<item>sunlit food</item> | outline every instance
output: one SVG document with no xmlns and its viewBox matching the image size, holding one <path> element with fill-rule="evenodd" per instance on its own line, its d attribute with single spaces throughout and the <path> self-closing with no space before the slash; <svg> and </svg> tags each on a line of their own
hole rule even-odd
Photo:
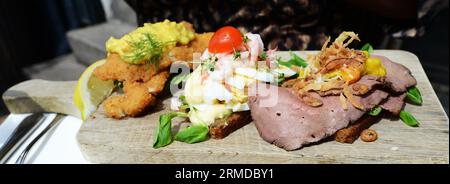
<svg viewBox="0 0 450 184">
<path fill-rule="evenodd" d="M 119 39 L 111 38 L 106 42 L 107 54 L 106 63 L 95 70 L 94 75 L 103 80 L 114 80 L 123 90 L 124 94 L 111 96 L 104 103 L 104 107 L 106 114 L 110 117 L 118 119 L 128 116 L 139 116 L 154 103 L 158 94 L 163 90 L 167 80 L 170 77 L 168 69 L 174 61 L 192 62 L 194 52 L 201 52 L 206 48 L 206 44 L 212 36 L 210 33 L 198 34 L 193 30 L 192 25 L 186 22 L 177 23 L 166 20 L 164 22 L 152 23 L 148 23 L 132 32 Z"/>
</svg>

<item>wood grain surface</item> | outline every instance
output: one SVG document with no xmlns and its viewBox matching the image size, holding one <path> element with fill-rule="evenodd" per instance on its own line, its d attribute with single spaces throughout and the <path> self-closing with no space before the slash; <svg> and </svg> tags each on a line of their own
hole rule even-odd
<svg viewBox="0 0 450 184">
<path fill-rule="evenodd" d="M 371 127 L 380 135 L 377 141 L 368 143 L 357 140 L 352 144 L 345 144 L 332 141 L 325 141 L 294 151 L 286 151 L 264 141 L 259 135 L 253 123 L 247 125 L 221 140 L 210 140 L 192 145 L 180 142 L 175 142 L 164 148 L 152 149 L 152 134 L 160 115 L 169 111 L 170 100 L 166 97 L 157 104 L 148 115 L 137 118 L 129 118 L 121 120 L 116 120 L 105 117 L 104 111 L 101 107 L 91 118 L 84 122 L 77 135 L 77 140 L 86 159 L 94 163 L 235 163 L 445 163 L 449 164 L 449 121 L 417 57 L 409 52 L 390 50 L 378 50 L 375 54 L 382 55 L 409 68 L 418 81 L 418 86 L 423 96 L 424 102 L 422 106 L 407 104 L 405 108 L 421 122 L 420 127 L 415 128 L 407 126 L 397 119 L 384 119 Z M 176 119 L 173 124 L 175 132 L 185 124 Z M 297 52 L 303 57 L 314 52 Z M 283 57 L 288 58 L 288 52 L 278 52 Z"/>
<path fill-rule="evenodd" d="M 30 113 L 51 112 L 65 114 L 80 117 L 80 114 L 73 101 L 73 95 L 78 81 L 50 81 L 38 79 L 33 79 L 15 85 L 3 93 L 2 98 L 9 111 L 16 114 L 26 113 Z"/>
<path fill-rule="evenodd" d="M 408 127 L 397 119 L 384 119 L 372 127 L 378 132 L 380 138 L 376 142 L 366 143 L 359 140 L 352 144 L 344 144 L 333 141 L 324 142 L 298 150 L 289 152 L 268 143 L 261 139 L 253 123 L 244 127 L 222 140 L 211 140 L 193 145 L 180 142 L 175 142 L 168 146 L 158 149 L 152 149 L 152 134 L 160 114 L 166 113 L 170 102 L 167 98 L 155 107 L 152 114 L 139 118 L 130 118 L 123 120 L 106 119 L 102 108 L 95 114 L 95 118 L 90 119 L 83 124 L 78 134 L 77 138 L 82 151 L 87 159 L 95 163 L 449 163 L 449 121 L 438 99 L 431 86 L 417 57 L 410 53 L 402 51 L 376 51 L 376 54 L 383 55 L 396 62 L 403 64 L 409 68 L 418 81 L 418 87 L 423 95 L 424 102 L 423 106 L 406 105 L 406 110 L 410 112 L 421 122 L 421 126 L 417 128 Z M 281 57 L 288 57 L 287 52 L 280 52 Z M 299 52 L 303 57 L 311 52 Z M 176 130 L 179 123 L 174 123 Z"/>
</svg>

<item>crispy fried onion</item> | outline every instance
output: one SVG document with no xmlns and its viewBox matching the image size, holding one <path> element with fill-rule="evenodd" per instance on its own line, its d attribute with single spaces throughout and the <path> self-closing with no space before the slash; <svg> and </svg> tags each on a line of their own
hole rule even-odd
<svg viewBox="0 0 450 184">
<path fill-rule="evenodd" d="M 357 95 L 362 95 L 366 94 L 370 90 L 368 86 L 364 84 L 362 84 L 356 83 L 352 85 L 352 89 L 354 94 Z"/>
<path fill-rule="evenodd" d="M 356 109 L 364 110 L 364 105 L 355 97 L 350 88 L 347 84 L 340 80 L 334 80 L 327 82 L 323 82 L 320 84 L 306 81 L 302 80 L 303 81 L 296 81 L 291 87 L 301 100 L 306 104 L 313 107 L 317 107 L 323 104 L 322 100 L 313 96 L 313 92 L 315 92 L 321 96 L 336 95 L 340 95 L 339 99 L 342 107 L 344 110 L 348 110 L 347 99 Z"/>
<path fill-rule="evenodd" d="M 356 57 L 342 58 L 338 58 L 332 59 L 326 62 L 326 63 L 319 72 L 323 74 L 333 70 L 338 69 L 344 66 L 347 67 L 352 67 L 362 72 L 364 69 L 365 56 L 359 57 L 362 55 L 356 55 Z"/>
<path fill-rule="evenodd" d="M 329 41 L 329 37 L 323 46 L 319 54 L 312 59 L 317 63 L 319 63 L 320 67 L 322 68 L 321 73 L 324 73 L 331 70 L 339 68 L 344 64 L 353 66 L 358 68 L 362 64 L 367 60 L 367 56 L 361 51 L 346 48 L 349 44 L 355 40 L 360 41 L 357 34 L 353 32 L 342 32 L 336 40 L 327 48 Z M 345 41 L 348 39 L 347 43 Z"/>
<path fill-rule="evenodd" d="M 321 100 L 315 97 L 314 97 L 312 92 L 308 92 L 311 90 L 313 90 L 311 86 L 315 84 L 311 82 L 314 82 L 311 80 L 303 80 L 295 79 L 297 80 L 287 81 L 291 84 L 282 84 L 288 86 L 289 86 L 293 89 L 294 93 L 298 96 L 301 101 L 306 104 L 313 107 L 318 107 L 322 105 L 323 103 Z M 310 86 L 310 87 L 307 88 L 307 86 Z"/>
<path fill-rule="evenodd" d="M 363 110 L 364 108 L 364 106 L 356 99 L 355 98 L 355 97 L 350 90 L 349 86 L 348 85 L 344 85 L 343 89 L 343 93 L 345 96 L 353 106 L 359 109 Z"/>
<path fill-rule="evenodd" d="M 296 93 L 304 103 L 310 106 L 317 107 L 322 105 L 322 101 L 320 99 L 313 97 L 311 92 L 316 92 L 321 96 L 326 96 L 331 94 L 329 92 L 334 95 L 338 95 L 342 93 L 342 89 L 345 84 L 344 81 L 338 80 L 334 80 L 318 83 L 316 83 L 312 80 L 306 81 L 308 80 L 296 80 L 294 81 L 288 81 L 289 84 L 286 84 L 286 86 L 290 86 Z"/>
<path fill-rule="evenodd" d="M 281 86 L 287 88 L 292 88 L 298 81 L 298 79 L 290 79 L 285 81 L 284 81 Z"/>
<path fill-rule="evenodd" d="M 340 80 L 329 80 L 331 81 L 327 81 L 319 83 L 310 83 L 303 88 L 303 90 L 308 91 L 316 91 L 325 92 L 331 90 L 342 89 L 345 83 L 344 81 Z"/>
<path fill-rule="evenodd" d="M 302 101 L 306 104 L 313 107 L 318 107 L 322 105 L 324 103 L 321 100 L 313 96 L 313 94 L 309 92 L 303 92 L 305 93 L 300 93 L 300 95 L 299 96 Z"/>
<path fill-rule="evenodd" d="M 360 40 L 357 34 L 353 32 L 343 32 L 335 39 L 334 43 L 341 45 L 343 45 L 343 47 L 347 47 L 352 41 L 356 39 L 356 40 L 360 41 Z M 343 42 L 349 38 L 350 36 L 350 40 L 349 40 L 345 43 Z"/>
<path fill-rule="evenodd" d="M 329 47 L 330 38 L 329 36 L 321 50 L 316 56 L 308 57 L 312 64 L 314 73 L 303 79 L 296 79 L 287 81 L 281 86 L 291 88 L 295 92 L 304 103 L 313 107 L 317 107 L 322 105 L 321 99 L 314 96 L 314 92 L 321 96 L 338 95 L 343 109 L 348 110 L 347 101 L 356 108 L 363 109 L 364 107 L 353 94 L 349 86 L 349 82 L 344 81 L 341 77 L 333 78 L 321 78 L 324 74 L 350 67 L 360 72 L 364 71 L 365 66 L 364 66 L 368 56 L 364 52 L 346 48 L 351 43 L 355 40 L 359 40 L 358 35 L 353 32 L 342 32 Z M 366 93 L 368 89 L 367 86 L 355 86 L 352 89 L 360 93 Z"/>
<path fill-rule="evenodd" d="M 340 89 L 334 89 L 330 90 L 321 92 L 323 91 L 316 91 L 319 95 L 323 97 L 328 96 L 340 96 L 338 95 L 342 94 L 342 90 Z"/>
</svg>

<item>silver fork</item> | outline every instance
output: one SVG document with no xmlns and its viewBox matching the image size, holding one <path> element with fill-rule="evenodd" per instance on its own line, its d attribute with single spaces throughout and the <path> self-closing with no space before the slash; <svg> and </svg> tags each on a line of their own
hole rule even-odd
<svg viewBox="0 0 450 184">
<path fill-rule="evenodd" d="M 18 158 L 15 163 L 17 164 L 21 164 L 25 163 L 26 158 L 29 152 L 36 142 L 44 135 L 56 125 L 66 116 L 62 114 L 56 114 L 55 118 L 53 119 L 51 123 L 47 125 L 47 127 L 36 136 L 27 146 L 22 152 Z"/>
<path fill-rule="evenodd" d="M 4 164 L 8 162 L 14 154 L 19 149 L 25 141 L 27 139 L 31 136 L 46 119 L 48 117 L 41 113 L 34 113 L 22 120 L 7 139 L 3 142 L 1 147 L 0 148 L 0 164 Z"/>
</svg>

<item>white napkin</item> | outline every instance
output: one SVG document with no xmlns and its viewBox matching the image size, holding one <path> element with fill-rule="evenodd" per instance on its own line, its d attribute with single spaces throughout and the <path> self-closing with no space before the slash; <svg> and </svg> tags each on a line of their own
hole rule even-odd
<svg viewBox="0 0 450 184">
<path fill-rule="evenodd" d="M 59 124 L 55 126 L 44 135 L 40 139 L 33 147 L 28 154 L 25 163 L 42 164 L 85 164 L 90 163 L 85 160 L 77 144 L 76 135 L 82 123 L 81 120 L 72 116 L 65 116 Z M 8 117 L 0 127 L 0 142 L 7 139 L 17 125 L 26 117 L 31 114 L 10 114 Z M 7 164 L 15 163 L 17 159 L 26 146 L 53 120 L 56 114 L 52 113 L 44 114 L 48 118 L 41 125 L 22 145 L 12 156 L 8 161 Z"/>
</svg>

